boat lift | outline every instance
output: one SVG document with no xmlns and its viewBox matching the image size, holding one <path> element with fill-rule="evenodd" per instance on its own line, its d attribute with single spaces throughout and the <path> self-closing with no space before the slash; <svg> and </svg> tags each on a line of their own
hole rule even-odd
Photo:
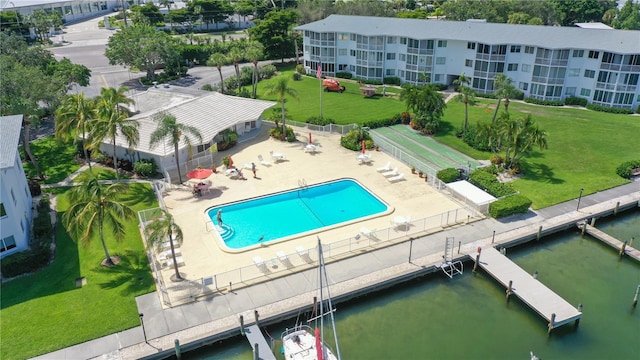
<svg viewBox="0 0 640 360">
<path fill-rule="evenodd" d="M 447 237 L 446 239 L 444 255 L 443 256 L 443 262 L 438 266 L 450 279 L 454 276 L 459 274 L 463 274 L 463 263 L 459 260 L 453 261 L 453 254 L 455 242 L 455 237 Z"/>
</svg>

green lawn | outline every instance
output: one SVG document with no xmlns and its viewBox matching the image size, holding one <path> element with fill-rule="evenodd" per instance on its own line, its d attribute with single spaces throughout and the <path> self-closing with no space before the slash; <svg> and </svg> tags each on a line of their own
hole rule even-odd
<svg viewBox="0 0 640 360">
<path fill-rule="evenodd" d="M 590 111 L 585 109 L 549 107 L 512 102 L 510 108 L 511 116 L 530 114 L 540 128 L 548 131 L 548 149 L 543 151 L 534 151 L 523 160 L 524 177 L 513 183 L 515 188 L 533 201 L 532 208 L 537 209 L 579 197 L 580 188 L 584 188 L 584 195 L 614 187 L 629 182 L 616 174 L 615 169 L 624 161 L 640 158 L 637 137 L 640 132 L 640 117 L 636 116 L 612 114 Z M 436 135 L 436 139 L 477 159 L 488 159 L 490 155 L 472 149 L 455 136 L 456 130 L 461 128 L 464 118 L 464 106 L 457 102 L 450 102 L 445 113 L 442 131 Z M 480 120 L 490 120 L 494 110 L 487 111 L 486 105 L 496 101 L 482 100 L 469 110 L 469 123 L 474 124 Z"/>
<path fill-rule="evenodd" d="M 60 224 L 56 227 L 57 233 L 55 259 L 51 265 L 37 273 L 4 283 L 1 288 L 0 326 L 2 330 L 2 346 L 0 350 L 0 359 L 22 359 L 49 352 L 140 325 L 134 297 L 156 290 L 141 239 L 137 217 L 127 223 L 128 238 L 122 244 L 107 238 L 107 245 L 111 255 L 119 255 L 123 258 L 118 265 L 109 269 L 103 268 L 99 263 L 105 256 L 99 239 L 94 239 L 87 248 L 73 241 Z M 124 195 L 124 201 L 136 211 L 159 206 L 149 184 L 131 184 L 130 190 Z M 65 189 L 53 189 L 57 194 L 59 218 L 68 206 Z M 75 279 L 82 276 L 87 278 L 87 286 L 76 288 Z"/>
<path fill-rule="evenodd" d="M 69 175 L 79 169 L 81 165 L 73 160 L 77 152 L 77 148 L 72 142 L 63 143 L 56 140 L 52 135 L 38 140 L 31 143 L 31 149 L 33 153 L 37 158 L 37 162 L 40 168 L 46 176 L 44 183 L 47 184 L 57 183 L 63 180 Z M 33 165 L 30 161 L 23 164 L 29 178 L 36 178 L 37 174 Z"/>
<path fill-rule="evenodd" d="M 321 92 L 320 81 L 316 77 L 303 76 L 301 81 L 292 80 L 294 70 L 284 70 L 281 75 L 290 79 L 287 86 L 299 92 L 299 102 L 288 95 L 285 105 L 288 114 L 287 119 L 302 122 L 313 116 L 320 117 L 320 97 L 322 97 L 322 114 L 324 118 L 332 119 L 338 124 L 362 123 L 368 121 L 388 118 L 407 110 L 404 102 L 399 101 L 397 97 L 385 97 L 377 96 L 370 98 L 366 98 L 361 94 L 358 83 L 341 80 L 341 84 L 347 88 L 344 93 L 333 92 Z M 277 77 L 260 82 L 258 86 L 258 95 L 259 99 L 278 101 L 276 96 L 265 96 L 265 85 L 275 80 Z M 269 118 L 273 110 L 266 110 L 262 117 Z M 280 103 L 274 107 L 280 110 Z M 388 93 L 392 92 L 387 88 Z"/>
</svg>

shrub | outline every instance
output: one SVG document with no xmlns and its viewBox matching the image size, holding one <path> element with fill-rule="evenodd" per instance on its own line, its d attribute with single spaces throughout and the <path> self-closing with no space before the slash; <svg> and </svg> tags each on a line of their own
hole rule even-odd
<svg viewBox="0 0 640 360">
<path fill-rule="evenodd" d="M 489 213 L 492 217 L 496 218 L 500 218 L 516 214 L 526 213 L 531 205 L 532 201 L 526 197 L 518 194 L 500 199 L 493 202 L 489 205 Z"/>
<path fill-rule="evenodd" d="M 401 114 L 397 114 L 389 118 L 377 120 L 371 120 L 366 122 L 361 125 L 364 127 L 368 127 L 372 129 L 381 127 L 385 127 L 394 125 L 402 123 L 401 122 Z"/>
<path fill-rule="evenodd" d="M 378 85 L 383 85 L 382 81 L 378 80 L 360 79 L 355 79 L 357 80 L 361 83 L 363 84 Z"/>
<path fill-rule="evenodd" d="M 303 64 L 298 64 L 296 67 L 296 73 L 301 74 L 299 75 L 304 75 L 305 73 L 305 69 Z"/>
<path fill-rule="evenodd" d="M 341 137 L 340 142 L 343 147 L 355 151 L 360 151 L 362 146 L 361 142 L 364 140 L 366 149 L 373 149 L 375 145 L 368 132 L 364 131 L 364 133 L 357 128 L 351 130 L 345 135 Z"/>
<path fill-rule="evenodd" d="M 277 68 L 273 65 L 269 64 L 271 65 L 266 65 L 258 68 L 259 79 L 268 79 L 272 77 L 277 71 Z"/>
<path fill-rule="evenodd" d="M 293 79 L 294 81 L 298 81 L 302 80 L 302 75 L 300 73 L 296 72 L 294 72 L 293 75 Z"/>
<path fill-rule="evenodd" d="M 629 161 L 623 163 L 617 167 L 616 172 L 618 175 L 624 178 L 631 178 L 634 169 L 640 168 L 640 158 L 639 160 Z"/>
<path fill-rule="evenodd" d="M 587 99 L 582 98 L 578 97 L 567 97 L 564 102 L 566 106 L 567 105 L 576 105 L 585 107 L 587 104 Z"/>
<path fill-rule="evenodd" d="M 352 73 L 348 72 L 336 72 L 336 75 L 335 75 L 337 78 L 350 79 L 353 77 Z"/>
<path fill-rule="evenodd" d="M 398 77 L 386 77 L 384 78 L 383 79 L 383 84 L 396 85 L 398 85 L 398 87 L 401 83 L 401 79 Z"/>
<path fill-rule="evenodd" d="M 133 167 L 136 174 L 141 177 L 151 177 L 156 174 L 157 170 L 157 165 L 154 159 L 142 159 L 134 163 Z"/>
<path fill-rule="evenodd" d="M 529 97 L 523 100 L 525 101 L 525 102 L 539 105 L 552 106 L 563 106 L 564 102 L 560 100 L 541 100 Z"/>
<path fill-rule="evenodd" d="M 311 117 L 309 117 L 305 122 L 309 124 L 324 126 L 331 124 L 335 124 L 335 123 L 334 119 L 315 116 Z"/>
<path fill-rule="evenodd" d="M 438 171 L 436 175 L 438 179 L 446 183 L 454 182 L 460 178 L 460 173 L 457 169 L 453 168 L 448 168 Z"/>
<path fill-rule="evenodd" d="M 500 165 L 504 163 L 504 158 L 503 160 L 502 156 L 496 154 L 491 157 L 490 161 L 492 165 Z"/>
<path fill-rule="evenodd" d="M 39 196 L 42 192 L 40 184 L 37 180 L 29 180 L 29 183 L 28 183 L 31 195 L 34 196 Z"/>
<path fill-rule="evenodd" d="M 478 127 L 470 124 L 467 128 L 467 132 L 462 134 L 462 140 L 467 144 L 477 150 L 484 151 L 491 151 L 489 144 L 488 138 L 483 136 L 478 138 L 477 131 Z"/>
<path fill-rule="evenodd" d="M 11 278 L 23 274 L 30 273 L 35 271 L 46 265 L 49 261 L 51 253 L 49 246 L 39 245 L 32 249 L 17 253 L 3 258 L 0 268 L 4 277 Z"/>
<path fill-rule="evenodd" d="M 604 112 L 618 114 L 633 114 L 633 110 L 631 109 L 625 108 L 621 108 L 609 107 L 596 104 L 588 104 L 585 108 L 595 111 Z"/>
<path fill-rule="evenodd" d="M 448 89 L 448 85 L 446 84 L 433 83 L 432 85 L 439 91 L 443 91 Z"/>
<path fill-rule="evenodd" d="M 400 114 L 400 120 L 402 124 L 409 124 L 411 121 L 411 115 L 410 113 L 405 111 Z"/>
<path fill-rule="evenodd" d="M 286 132 L 284 135 L 282 131 L 282 126 L 277 126 L 272 128 L 271 128 L 269 132 L 270 136 L 276 139 L 283 141 L 292 142 L 296 140 L 295 134 L 293 128 L 292 128 L 288 126 L 286 128 Z"/>
<path fill-rule="evenodd" d="M 496 197 L 502 197 L 510 195 L 517 193 L 510 184 L 500 183 L 495 176 L 486 171 L 480 171 L 476 170 L 469 174 L 469 181 L 478 187 L 485 190 L 492 195 Z"/>
</svg>

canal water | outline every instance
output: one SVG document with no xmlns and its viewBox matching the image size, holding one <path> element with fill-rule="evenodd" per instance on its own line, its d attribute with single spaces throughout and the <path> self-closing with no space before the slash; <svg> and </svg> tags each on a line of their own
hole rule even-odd
<svg viewBox="0 0 640 360">
<path fill-rule="evenodd" d="M 547 322 L 515 297 L 507 304 L 504 288 L 482 271 L 472 275 L 472 262 L 466 263 L 464 275 L 449 279 L 440 274 L 435 274 L 346 303 L 336 305 L 336 325 L 339 336 L 342 359 L 530 359 L 530 352 L 543 359 L 599 359 L 640 360 L 640 304 L 633 310 L 632 305 L 635 292 L 640 283 L 640 264 L 628 258 L 619 259 L 617 251 L 588 236 L 582 237 L 576 228 L 508 251 L 507 256 L 530 273 L 538 272 L 538 279 L 573 305 L 583 304 L 583 316 L 578 327 L 568 324 L 556 329 L 548 337 Z M 252 360 L 252 354 L 248 341 L 239 337 L 183 354 L 183 359 L 232 360 Z M 621 240 L 628 240 L 635 236 L 634 245 L 640 246 L 640 211 L 621 212 L 618 216 L 597 220 L 596 227 Z M 283 359 L 277 341 L 285 326 L 291 326 L 292 322 L 266 327 L 267 332 L 276 340 L 275 351 L 279 359 Z M 332 337 L 327 328 L 325 338 Z"/>
</svg>

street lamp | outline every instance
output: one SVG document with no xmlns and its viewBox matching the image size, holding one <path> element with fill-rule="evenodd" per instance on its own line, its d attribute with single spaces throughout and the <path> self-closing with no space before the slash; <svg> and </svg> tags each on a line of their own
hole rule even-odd
<svg viewBox="0 0 640 360">
<path fill-rule="evenodd" d="M 576 211 L 579 211 L 580 203 L 583 192 L 584 189 L 582 188 L 581 187 L 580 192 L 578 200 L 577 207 Z"/>
<path fill-rule="evenodd" d="M 144 338 L 145 342 L 146 343 L 148 344 L 147 336 L 146 333 L 143 319 L 144 315 L 143 313 L 139 313 L 139 316 L 143 333 Z"/>
</svg>

